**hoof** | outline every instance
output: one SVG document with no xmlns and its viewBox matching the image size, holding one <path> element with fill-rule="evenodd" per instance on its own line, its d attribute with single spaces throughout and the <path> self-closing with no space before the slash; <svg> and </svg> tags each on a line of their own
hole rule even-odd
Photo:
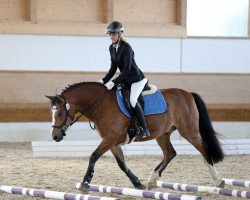
<svg viewBox="0 0 250 200">
<path fill-rule="evenodd" d="M 84 192 L 84 193 L 88 193 L 89 191 L 90 185 L 87 183 L 77 183 L 75 187 L 77 187 L 75 188 Z"/>
<path fill-rule="evenodd" d="M 147 185 L 147 189 L 150 190 L 157 187 L 156 181 L 154 182 L 148 182 Z"/>
<path fill-rule="evenodd" d="M 139 185 L 135 186 L 136 189 L 141 190 L 145 190 L 146 188 L 147 187 L 141 184 L 137 184 Z"/>
<path fill-rule="evenodd" d="M 221 181 L 218 185 L 217 183 L 217 187 L 222 188 L 226 187 L 225 186 L 225 182 L 226 181 L 222 180 Z"/>
</svg>

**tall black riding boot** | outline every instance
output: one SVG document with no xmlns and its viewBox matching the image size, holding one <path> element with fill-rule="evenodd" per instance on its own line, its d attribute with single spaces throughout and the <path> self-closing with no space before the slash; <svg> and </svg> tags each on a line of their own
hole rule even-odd
<svg viewBox="0 0 250 200">
<path fill-rule="evenodd" d="M 140 130 L 135 137 L 138 138 L 144 138 L 150 136 L 150 132 L 147 126 L 143 111 L 139 102 L 137 102 L 135 107 L 134 110 L 137 118 L 140 125 Z"/>
</svg>

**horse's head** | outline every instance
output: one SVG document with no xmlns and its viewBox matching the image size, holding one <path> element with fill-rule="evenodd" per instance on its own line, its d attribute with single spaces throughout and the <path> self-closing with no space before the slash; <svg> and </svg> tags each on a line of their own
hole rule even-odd
<svg viewBox="0 0 250 200">
<path fill-rule="evenodd" d="M 68 128 L 71 124 L 73 122 L 76 111 L 75 110 L 74 105 L 70 105 L 67 101 L 65 97 L 62 95 L 59 95 L 55 96 L 45 96 L 51 100 L 51 104 L 52 122 L 52 129 L 51 133 L 52 139 L 56 141 L 56 142 L 60 142 L 66 134 L 66 132 Z"/>
</svg>

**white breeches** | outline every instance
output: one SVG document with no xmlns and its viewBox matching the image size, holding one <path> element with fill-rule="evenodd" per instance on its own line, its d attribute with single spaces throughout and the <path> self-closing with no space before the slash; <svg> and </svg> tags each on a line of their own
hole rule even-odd
<svg viewBox="0 0 250 200">
<path fill-rule="evenodd" d="M 145 85 L 146 84 L 148 80 L 145 78 L 141 80 L 141 81 L 133 83 L 131 86 L 130 96 L 130 100 L 131 106 L 134 108 L 135 107 L 139 96 L 143 90 Z"/>
</svg>

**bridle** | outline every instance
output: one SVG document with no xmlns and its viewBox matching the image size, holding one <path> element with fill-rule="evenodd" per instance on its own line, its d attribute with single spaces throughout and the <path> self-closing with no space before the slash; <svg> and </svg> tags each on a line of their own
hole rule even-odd
<svg viewBox="0 0 250 200">
<path fill-rule="evenodd" d="M 67 102 L 65 97 L 62 95 L 59 96 L 63 97 L 64 101 L 64 104 L 61 106 L 54 108 L 57 110 L 63 108 L 66 110 L 66 115 L 64 121 L 61 125 L 52 125 L 53 128 L 56 128 L 60 130 L 63 134 L 63 136 L 66 136 L 66 132 L 65 134 L 66 129 L 72 125 L 72 124 L 76 122 L 76 121 L 71 122 L 73 123 L 67 124 L 68 118 L 71 118 L 69 119 L 74 120 L 74 117 L 71 116 L 69 110 L 70 110 L 70 106 Z M 67 128 L 62 128 L 65 126 Z"/>
<path fill-rule="evenodd" d="M 80 119 L 83 115 L 82 113 L 86 113 L 89 109 L 95 105 L 100 99 L 102 97 L 109 91 L 107 89 L 104 93 L 97 98 L 96 99 L 94 102 L 90 103 L 83 112 L 74 120 L 74 117 L 71 116 L 69 110 L 70 110 L 70 106 L 68 102 L 67 104 L 66 98 L 62 95 L 58 95 L 61 96 L 64 100 L 64 101 L 63 105 L 55 108 L 56 110 L 63 108 L 66 110 L 66 116 L 63 123 L 60 125 L 52 125 L 53 128 L 57 128 L 58 129 L 62 132 L 63 136 L 66 136 L 66 129 L 71 126 Z M 67 124 L 68 118 L 69 118 L 73 121 L 69 124 Z M 66 128 L 63 129 L 64 125 Z M 95 129 L 91 127 L 93 130 Z"/>
</svg>

